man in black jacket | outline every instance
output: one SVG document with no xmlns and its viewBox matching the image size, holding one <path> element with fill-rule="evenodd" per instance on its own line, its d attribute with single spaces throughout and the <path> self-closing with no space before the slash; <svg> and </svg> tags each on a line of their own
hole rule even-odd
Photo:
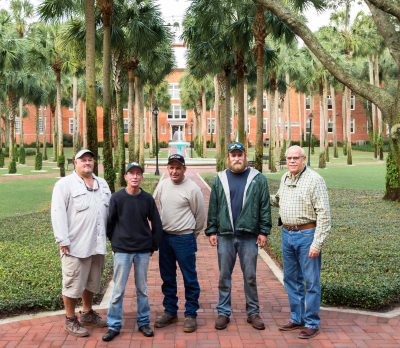
<svg viewBox="0 0 400 348">
<path fill-rule="evenodd" d="M 151 195 L 140 188 L 143 177 L 143 169 L 136 161 L 127 165 L 125 177 L 128 186 L 113 194 L 110 201 L 109 216 L 107 226 L 107 236 L 110 240 L 114 256 L 114 273 L 113 277 L 114 287 L 107 318 L 108 330 L 103 337 L 103 341 L 110 341 L 119 334 L 121 327 L 123 298 L 132 263 L 134 264 L 134 271 L 137 300 L 137 323 L 140 331 L 147 337 L 152 337 L 154 333 L 150 326 L 150 309 L 147 292 L 147 276 L 149 259 L 153 252 L 158 249 L 158 244 L 162 234 L 162 226 L 159 214 L 154 200 Z M 149 221 L 152 223 L 150 228 Z"/>
</svg>

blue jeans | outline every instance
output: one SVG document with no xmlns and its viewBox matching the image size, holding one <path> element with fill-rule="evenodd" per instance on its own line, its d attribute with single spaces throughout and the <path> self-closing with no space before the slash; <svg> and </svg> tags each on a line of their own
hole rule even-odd
<svg viewBox="0 0 400 348">
<path fill-rule="evenodd" d="M 321 289 L 320 284 L 321 254 L 315 258 L 308 257 L 309 250 L 314 238 L 315 228 L 299 231 L 289 231 L 284 228 L 282 230 L 282 249 L 283 259 L 284 285 L 288 294 L 290 306 L 290 321 L 294 323 L 303 323 L 306 327 L 315 329 L 319 327 L 320 323 L 319 310 L 320 312 Z"/>
<path fill-rule="evenodd" d="M 160 274 L 163 282 L 162 287 L 162 291 L 164 296 L 163 305 L 166 312 L 172 315 L 177 315 L 178 305 L 176 273 L 176 262 L 178 264 L 183 276 L 185 291 L 185 316 L 196 317 L 199 306 L 199 302 L 200 288 L 197 276 L 196 267 L 196 260 L 197 242 L 194 234 L 175 235 L 164 232 L 162 238 L 159 249 L 159 262 Z"/>
<path fill-rule="evenodd" d="M 248 316 L 255 314 L 259 314 L 259 305 L 256 278 L 256 271 L 258 252 L 258 247 L 256 243 L 258 237 L 248 236 L 244 237 L 240 236 L 220 236 L 219 234 L 217 247 L 218 251 L 218 261 L 220 274 L 219 279 L 219 299 L 217 307 L 218 315 L 231 316 L 231 282 L 232 274 L 235 264 L 237 254 L 239 255 L 239 259 L 244 281 L 244 291 L 246 299 L 246 311 Z"/>
<path fill-rule="evenodd" d="M 134 273 L 137 302 L 137 323 L 139 328 L 150 323 L 150 306 L 148 301 L 147 284 L 147 274 L 148 270 L 150 253 L 124 253 L 116 252 L 114 255 L 114 273 L 113 275 L 114 287 L 110 304 L 107 317 L 108 329 L 119 332 L 121 328 L 123 305 L 123 300 L 130 271 L 132 264 L 134 264 Z"/>
</svg>

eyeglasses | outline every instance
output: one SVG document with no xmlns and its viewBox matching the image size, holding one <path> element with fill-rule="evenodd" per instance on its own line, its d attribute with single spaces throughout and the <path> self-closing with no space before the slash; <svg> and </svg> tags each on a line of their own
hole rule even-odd
<svg viewBox="0 0 400 348">
<path fill-rule="evenodd" d="M 288 161 L 292 161 L 292 160 L 297 162 L 298 161 L 302 158 L 303 158 L 303 156 L 301 157 L 295 156 L 297 157 L 286 157 L 287 162 Z"/>
<path fill-rule="evenodd" d="M 86 184 L 85 179 L 84 181 L 82 177 L 82 179 L 84 183 L 87 190 L 87 191 L 92 192 L 94 192 L 98 190 L 99 188 L 99 181 L 98 183 L 97 179 L 94 178 L 95 183 L 96 181 L 97 186 L 96 188 L 94 184 L 93 187 L 93 188 L 90 187 Z"/>
<path fill-rule="evenodd" d="M 229 145 L 229 152 L 231 152 L 235 150 L 245 151 L 244 150 L 244 145 L 240 143 L 233 143 Z"/>
</svg>

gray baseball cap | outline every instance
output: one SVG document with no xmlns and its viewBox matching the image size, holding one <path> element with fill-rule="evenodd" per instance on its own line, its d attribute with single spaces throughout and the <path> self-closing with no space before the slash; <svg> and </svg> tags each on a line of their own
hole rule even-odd
<svg viewBox="0 0 400 348">
<path fill-rule="evenodd" d="M 141 170 L 142 174 L 144 173 L 144 170 L 140 164 L 136 162 L 131 162 L 129 163 L 128 163 L 126 167 L 125 174 L 131 169 L 133 168 L 137 168 Z"/>
</svg>

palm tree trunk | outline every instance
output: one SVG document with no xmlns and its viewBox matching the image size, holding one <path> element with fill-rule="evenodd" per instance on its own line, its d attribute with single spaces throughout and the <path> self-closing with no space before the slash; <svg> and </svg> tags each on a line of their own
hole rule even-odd
<svg viewBox="0 0 400 348">
<path fill-rule="evenodd" d="M 286 98 L 287 102 L 287 106 L 288 124 L 287 136 L 288 138 L 288 145 L 286 146 L 290 147 L 292 142 L 291 122 L 291 118 L 290 101 L 290 79 L 289 74 L 286 74 L 285 78 L 287 87 Z"/>
<path fill-rule="evenodd" d="M 22 149 L 24 146 L 24 124 L 23 105 L 23 99 L 21 96 L 19 99 L 19 108 L 20 128 L 20 140 L 19 144 L 20 144 L 19 148 L 20 152 L 19 161 L 20 164 L 25 164 L 25 156 L 21 156 L 21 151 L 23 151 Z"/>
<path fill-rule="evenodd" d="M 256 9 L 256 15 L 253 29 L 254 33 L 256 48 L 256 73 L 257 77 L 256 84 L 256 129 L 255 164 L 255 168 L 261 172 L 262 172 L 263 156 L 263 109 L 264 73 L 264 50 L 266 34 L 266 27 L 264 15 L 265 10 L 263 5 L 257 2 Z M 271 138 L 270 140 L 270 150 L 271 148 Z M 270 170 L 271 168 L 271 161 L 270 163 Z"/>
<path fill-rule="evenodd" d="M 383 140 L 384 136 L 383 131 L 383 122 L 381 109 L 377 108 L 377 118 L 378 138 L 378 149 L 379 159 L 383 161 Z M 375 86 L 380 87 L 379 74 L 379 60 L 378 53 L 375 53 L 374 58 L 374 68 Z"/>
<path fill-rule="evenodd" d="M 377 120 L 377 110 L 376 105 L 372 103 L 371 105 L 372 121 L 372 134 L 370 134 L 370 138 L 371 142 L 374 147 L 374 158 L 377 159 L 378 157 L 378 141 Z M 375 84 L 374 73 L 374 63 L 372 55 L 368 55 L 369 76 L 369 80 L 370 84 Z"/>
<path fill-rule="evenodd" d="M 150 132 L 151 135 L 150 140 L 150 156 L 152 159 L 155 155 L 155 150 L 156 136 L 155 132 L 156 126 L 156 120 L 153 112 L 154 108 L 154 92 L 153 87 L 150 87 L 149 94 L 149 100 L 150 108 L 149 113 L 150 113 L 149 117 L 151 121 L 151 125 Z"/>
<path fill-rule="evenodd" d="M 57 128 L 58 140 L 57 145 L 58 151 L 58 157 L 63 155 L 63 138 L 62 121 L 61 102 L 62 98 L 61 93 L 61 73 L 60 71 L 56 71 L 56 94 L 57 92 L 56 101 L 57 122 L 58 130 Z"/>
<path fill-rule="evenodd" d="M 226 115 L 226 103 L 225 101 L 226 97 L 226 93 L 225 76 L 223 72 L 217 75 L 218 91 L 217 95 L 219 96 L 218 105 L 218 110 L 219 110 L 217 119 L 217 123 L 219 123 L 219 127 L 217 128 L 219 147 L 219 154 L 217 151 L 217 170 L 223 170 L 225 167 L 225 158 L 226 154 L 225 149 L 226 149 L 225 144 L 226 130 L 225 132 L 226 125 L 225 121 Z"/>
<path fill-rule="evenodd" d="M 324 98 L 324 92 L 323 83 L 319 83 L 319 98 L 320 120 L 320 146 L 319 163 L 318 168 L 324 168 L 326 167 L 325 146 L 325 119 L 326 117 L 324 113 L 325 109 L 323 104 L 327 100 L 325 99 Z"/>
<path fill-rule="evenodd" d="M 15 136 L 15 124 L 17 104 L 17 97 L 16 97 L 14 92 L 9 92 L 8 96 L 9 108 L 9 128 L 10 132 L 9 149 L 9 156 L 10 160 L 9 173 L 13 174 L 17 172 L 16 167 L 16 150 L 15 145 L 16 147 Z"/>
<path fill-rule="evenodd" d="M 300 127 L 299 126 L 300 147 L 303 147 L 303 129 L 305 122 L 303 122 L 303 116 L 301 104 L 301 94 L 299 91 L 297 94 L 298 112 L 298 116 Z"/>
<path fill-rule="evenodd" d="M 349 88 L 345 87 L 346 91 L 345 93 L 346 95 L 346 138 L 347 158 L 347 164 L 350 165 L 352 164 L 352 160 L 351 135 L 351 92 Z"/>
<path fill-rule="evenodd" d="M 342 141 L 343 153 L 346 157 L 347 155 L 347 146 L 346 142 L 347 126 L 347 111 L 346 107 L 347 103 L 347 90 L 345 86 L 342 95 Z"/>
<path fill-rule="evenodd" d="M 202 87 L 201 94 L 202 107 L 201 116 L 201 124 L 202 144 L 203 149 L 202 152 L 202 157 L 205 158 L 207 153 L 207 136 L 206 138 L 207 132 L 207 122 L 206 115 L 207 107 L 206 96 L 206 92 L 204 87 Z"/>
<path fill-rule="evenodd" d="M 140 118 L 144 116 L 142 116 L 142 111 L 140 108 L 140 89 L 141 81 L 139 77 L 135 75 L 135 84 L 134 88 L 135 92 L 135 99 L 134 104 L 135 104 L 134 131 L 134 161 L 139 162 L 140 147 Z"/>
<path fill-rule="evenodd" d="M 138 130 L 135 124 L 135 113 L 136 109 L 135 104 L 135 78 L 132 67 L 128 67 L 128 162 L 136 161 L 135 160 L 136 134 Z M 138 114 L 136 111 L 136 118 L 137 120 Z"/>
<path fill-rule="evenodd" d="M 339 157 L 338 153 L 337 140 L 337 123 L 336 102 L 336 98 L 335 89 L 333 85 L 331 83 L 330 88 L 330 93 L 332 100 L 332 119 L 333 127 L 332 131 L 333 135 L 333 142 L 334 154 L 334 158 L 338 158 Z"/>
<path fill-rule="evenodd" d="M 230 83 L 231 72 L 229 67 L 225 67 L 225 96 L 226 94 L 225 103 L 225 134 L 224 153 L 226 154 L 230 143 L 231 141 L 231 134 L 232 130 L 231 125 L 232 124 L 231 120 L 232 116 L 231 103 L 231 81 Z"/>
<path fill-rule="evenodd" d="M 86 105 L 87 127 L 87 136 L 88 148 L 94 153 L 96 161 L 95 162 L 94 173 L 98 175 L 98 148 L 97 125 L 96 99 L 95 80 L 95 57 L 96 59 L 95 50 L 95 0 L 85 0 L 85 13 L 86 35 Z"/>
<path fill-rule="evenodd" d="M 87 105 L 86 100 L 84 101 L 83 110 L 82 124 L 83 128 L 82 132 L 83 138 L 83 148 L 88 148 L 87 128 Z"/>
<path fill-rule="evenodd" d="M 53 160 L 56 162 L 58 162 L 58 120 L 56 116 L 56 107 L 53 103 L 51 106 L 50 104 L 51 120 L 52 118 L 53 135 L 52 139 L 53 147 Z"/>
<path fill-rule="evenodd" d="M 275 147 L 276 137 L 276 110 L 277 112 L 276 103 L 276 85 L 272 84 L 270 93 L 269 94 L 270 115 L 269 130 L 270 137 L 269 138 L 269 168 L 271 172 L 277 172 L 276 165 L 276 156 L 275 152 L 276 146 Z"/>
<path fill-rule="evenodd" d="M 328 85 L 326 81 L 324 81 L 323 88 L 323 98 L 324 118 L 324 137 L 325 141 L 324 144 L 325 152 L 325 156 L 326 162 L 330 162 L 329 153 L 329 148 L 328 129 L 328 123 L 329 117 L 328 112 L 327 97 L 328 89 Z"/>
<path fill-rule="evenodd" d="M 139 120 L 139 142 L 138 151 L 139 149 L 138 158 L 138 162 L 142 165 L 140 166 L 144 167 L 144 155 L 145 133 L 144 125 L 145 121 L 145 116 L 144 95 L 144 88 L 143 83 L 139 79 L 138 93 L 137 97 L 138 101 L 139 114 L 137 114 L 137 116 Z"/>
<path fill-rule="evenodd" d="M 39 154 L 40 150 L 40 139 L 39 122 L 39 107 L 37 106 L 35 106 L 35 124 L 36 142 L 36 154 Z"/>
<path fill-rule="evenodd" d="M 73 132 L 72 136 L 73 140 L 73 153 L 75 153 L 78 151 L 77 130 L 77 105 L 78 85 L 78 79 L 76 75 L 74 73 L 73 80 L 73 93 L 72 97 L 73 111 Z"/>
<path fill-rule="evenodd" d="M 47 149 L 47 117 L 44 109 L 42 105 L 41 107 L 41 111 L 43 123 L 43 141 L 42 139 L 43 145 L 43 160 L 48 160 Z"/>
<path fill-rule="evenodd" d="M 238 121 L 238 141 L 243 144 L 246 144 L 245 129 L 245 120 L 244 101 L 245 95 L 244 90 L 245 76 L 244 78 L 245 73 L 244 68 L 244 59 L 242 54 L 237 54 L 238 63 L 237 64 L 237 99 Z"/>
<path fill-rule="evenodd" d="M 220 91 L 218 79 L 218 75 L 214 75 L 213 81 L 214 85 L 214 109 L 215 121 L 216 137 L 215 141 L 216 147 L 216 153 L 217 163 L 221 156 L 221 151 L 219 137 L 220 139 Z"/>
</svg>

